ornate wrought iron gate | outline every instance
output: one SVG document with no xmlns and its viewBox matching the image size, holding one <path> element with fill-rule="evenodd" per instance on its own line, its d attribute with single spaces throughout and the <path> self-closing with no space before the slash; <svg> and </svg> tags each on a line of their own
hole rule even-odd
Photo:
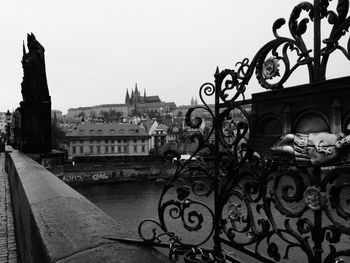
<svg viewBox="0 0 350 263">
<path fill-rule="evenodd" d="M 346 146 L 350 141 L 349 136 L 343 135 L 345 124 L 331 114 L 326 116 L 330 129 L 316 130 L 320 119 L 313 118 L 300 121 L 293 113 L 297 107 L 286 106 L 277 119 L 282 122 L 278 140 L 270 134 L 276 127 L 260 127 L 260 117 L 254 106 L 260 100 L 246 100 L 244 95 L 248 84 L 254 73 L 260 85 L 266 89 L 275 91 L 268 93 L 277 97 L 285 82 L 298 67 L 306 67 L 309 73 L 310 86 L 301 87 L 317 93 L 317 85 L 324 85 L 327 63 L 330 55 L 337 50 L 350 59 L 350 40 L 345 48 L 339 44 L 339 40 L 346 35 L 350 22 L 348 15 L 349 0 L 338 0 L 335 10 L 330 10 L 330 0 L 314 0 L 313 3 L 303 2 L 294 7 L 288 22 L 290 38 L 279 35 L 278 30 L 286 23 L 284 19 L 277 19 L 273 26 L 274 39 L 261 48 L 251 62 L 247 58 L 236 64 L 237 69 L 215 70 L 215 83 L 204 83 L 198 92 L 203 105 L 190 109 L 186 116 L 186 123 L 195 131 L 190 139 L 197 147 L 190 159 L 182 163 L 177 152 L 168 153 L 168 159 L 178 158 L 176 174 L 165 183 L 158 206 L 158 220 L 144 220 L 139 227 L 139 234 L 145 244 L 156 246 L 170 247 L 170 258 L 174 259 L 179 254 L 184 254 L 185 262 L 239 262 L 240 252 L 250 258 L 263 262 L 276 262 L 294 258 L 301 262 L 341 262 L 343 257 L 350 256 L 350 202 L 349 165 Z M 314 27 L 314 47 L 309 50 L 303 38 L 310 20 Z M 195 114 L 198 109 L 207 111 L 213 124 L 203 130 L 203 121 Z M 332 28 L 321 49 L 321 21 L 327 21 Z M 215 97 L 215 106 L 205 103 L 208 97 Z M 340 82 L 349 88 L 350 79 L 345 77 Z M 175 224 L 185 230 L 180 233 L 172 231 Z M 331 91 L 325 94 L 336 97 L 343 96 Z M 337 102 L 330 107 L 337 107 Z M 234 253 L 226 252 L 233 249 Z M 252 105 L 251 111 L 247 105 Z M 208 246 L 213 249 L 203 249 Z"/>
</svg>

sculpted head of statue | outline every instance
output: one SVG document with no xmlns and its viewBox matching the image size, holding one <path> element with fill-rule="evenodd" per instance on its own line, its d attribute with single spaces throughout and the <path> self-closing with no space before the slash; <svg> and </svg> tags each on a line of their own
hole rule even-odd
<svg viewBox="0 0 350 263">
<path fill-rule="evenodd" d="M 27 34 L 27 44 L 29 51 L 36 50 L 44 51 L 44 47 L 37 41 L 34 34 L 32 32 L 31 34 Z"/>
</svg>

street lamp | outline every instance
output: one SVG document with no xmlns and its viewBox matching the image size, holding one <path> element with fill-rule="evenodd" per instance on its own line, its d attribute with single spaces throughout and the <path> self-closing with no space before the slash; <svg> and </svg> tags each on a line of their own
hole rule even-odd
<svg viewBox="0 0 350 263">
<path fill-rule="evenodd" d="M 11 114 L 8 109 L 6 113 L 5 112 L 6 122 L 6 141 L 7 145 L 9 143 L 10 135 L 10 128 L 11 118 Z"/>
</svg>

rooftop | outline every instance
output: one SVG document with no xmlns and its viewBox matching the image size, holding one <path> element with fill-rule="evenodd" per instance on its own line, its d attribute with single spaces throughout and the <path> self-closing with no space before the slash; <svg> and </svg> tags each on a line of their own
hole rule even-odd
<svg viewBox="0 0 350 263">
<path fill-rule="evenodd" d="M 67 136 L 72 137 L 99 136 L 97 137 L 113 136 L 117 137 L 130 136 L 139 136 L 148 137 L 148 134 L 141 128 L 135 124 L 111 123 L 98 123 L 88 122 L 76 126 Z"/>
</svg>

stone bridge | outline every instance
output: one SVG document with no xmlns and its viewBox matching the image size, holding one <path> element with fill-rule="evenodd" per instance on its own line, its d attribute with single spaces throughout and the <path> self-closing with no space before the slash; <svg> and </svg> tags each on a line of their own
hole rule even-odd
<svg viewBox="0 0 350 263">
<path fill-rule="evenodd" d="M 106 237 L 127 237 L 120 228 L 117 222 L 85 198 L 25 154 L 7 147 L 5 153 L 1 153 L 0 162 L 1 167 L 0 180 L 0 263 L 9 262 L 31 262 L 36 263 L 55 262 L 59 263 L 78 262 L 90 263 L 105 262 L 169 262 L 166 256 L 151 248 L 132 245 L 109 241 Z"/>
</svg>

